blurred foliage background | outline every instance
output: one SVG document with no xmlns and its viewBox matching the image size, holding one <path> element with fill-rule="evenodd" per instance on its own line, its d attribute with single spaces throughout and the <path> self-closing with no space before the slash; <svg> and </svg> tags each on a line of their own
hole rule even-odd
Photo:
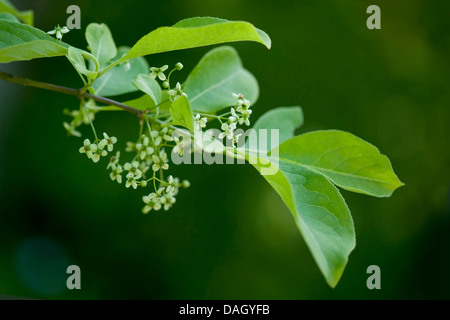
<svg viewBox="0 0 450 320">
<path fill-rule="evenodd" d="M 449 1 L 324 1 L 201 0 L 165 1 L 13 1 L 19 9 L 34 9 L 36 26 L 47 31 L 67 20 L 66 8 L 72 4 L 80 5 L 83 29 L 91 22 L 104 22 L 110 27 L 117 45 L 131 45 L 151 30 L 193 16 L 215 16 L 232 20 L 245 20 L 268 32 L 274 43 L 270 51 L 255 43 L 235 43 L 244 64 L 259 80 L 261 93 L 252 116 L 254 120 L 269 109 L 280 106 L 301 105 L 305 114 L 305 126 L 298 132 L 331 128 L 349 131 L 374 144 L 389 157 L 398 176 L 406 185 L 395 192 L 391 198 L 378 199 L 342 191 L 353 216 L 358 240 L 341 281 L 334 290 L 327 286 L 284 204 L 262 177 L 249 165 L 205 165 L 173 166 L 174 174 L 191 181 L 191 189 L 181 190 L 174 208 L 168 212 L 152 212 L 148 215 L 141 214 L 143 190 L 129 190 L 109 180 L 105 160 L 96 165 L 77 152 L 83 140 L 65 135 L 63 108 L 77 108 L 77 99 L 61 94 L 0 82 L 0 294 L 48 299 L 450 299 L 449 257 L 450 205 L 449 201 L 450 71 Z M 65 57 L 1 65 L 0 70 L 38 80 L 75 87 L 82 85 Z M 95 127 L 118 137 L 120 148 L 138 135 L 136 119 L 127 112 L 98 115 Z M 182 81 L 209 47 L 152 56 L 147 59 L 153 67 L 182 61 L 186 68 L 176 76 Z M 70 291 L 65 286 L 67 266 L 71 264 L 80 265 L 82 289 Z M 368 30 L 366 9 L 372 3 L 381 7 L 382 30 Z M 381 290 L 368 290 L 366 268 L 373 263 L 381 268 Z M 74 30 L 63 37 L 66 42 L 85 49 L 84 30 Z M 91 137 L 90 127 L 84 126 L 83 135 Z"/>
</svg>

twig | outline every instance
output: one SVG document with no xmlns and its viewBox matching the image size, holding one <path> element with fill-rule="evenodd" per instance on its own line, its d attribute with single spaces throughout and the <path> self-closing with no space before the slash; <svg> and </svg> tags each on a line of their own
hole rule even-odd
<svg viewBox="0 0 450 320">
<path fill-rule="evenodd" d="M 134 114 L 140 118 L 145 111 L 133 108 L 129 106 L 114 100 L 107 98 L 88 93 L 80 89 L 75 89 L 67 87 L 46 83 L 24 78 L 19 77 L 0 71 L 0 79 L 22 85 L 27 86 L 39 88 L 62 93 L 75 96 L 79 98 L 88 98 L 108 105 L 112 105 Z"/>
</svg>

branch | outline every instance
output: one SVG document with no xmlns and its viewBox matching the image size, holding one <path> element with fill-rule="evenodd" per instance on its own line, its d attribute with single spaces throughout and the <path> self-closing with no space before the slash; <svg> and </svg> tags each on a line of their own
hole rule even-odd
<svg viewBox="0 0 450 320">
<path fill-rule="evenodd" d="M 27 86 L 34 87 L 67 94 L 75 96 L 79 98 L 88 98 L 108 105 L 112 105 L 134 114 L 140 118 L 144 112 L 142 110 L 136 109 L 114 100 L 107 98 L 87 93 L 79 89 L 75 89 L 67 87 L 46 83 L 28 79 L 19 77 L 0 71 L 0 79 L 22 85 Z"/>
</svg>

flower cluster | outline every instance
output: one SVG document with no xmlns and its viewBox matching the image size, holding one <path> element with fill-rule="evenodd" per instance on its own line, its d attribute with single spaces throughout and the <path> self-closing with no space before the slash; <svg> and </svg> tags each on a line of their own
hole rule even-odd
<svg viewBox="0 0 450 320">
<path fill-rule="evenodd" d="M 152 210 L 158 211 L 162 208 L 167 211 L 175 203 L 176 199 L 175 197 L 178 193 L 180 187 L 188 188 L 191 184 L 185 179 L 181 184 L 178 178 L 174 178 L 171 174 L 168 178 L 168 181 L 163 184 L 164 186 L 145 196 L 143 196 L 143 201 L 145 205 L 142 211 L 145 215 Z"/>
<path fill-rule="evenodd" d="M 244 98 L 245 97 L 241 94 L 237 94 L 233 93 L 233 97 L 237 98 L 237 105 L 233 108 L 231 108 L 231 113 L 230 120 L 231 122 L 235 122 L 237 121 L 241 125 L 245 123 L 245 125 L 250 126 L 250 123 L 249 118 L 252 112 L 250 108 L 250 101 Z"/>
<path fill-rule="evenodd" d="M 230 113 L 231 115 L 228 117 L 227 122 L 222 123 L 221 128 L 222 131 L 217 138 L 222 139 L 226 137 L 228 140 L 232 140 L 233 147 L 238 143 L 241 134 L 234 134 L 238 124 L 244 124 L 248 126 L 251 124 L 249 119 L 252 112 L 250 108 L 250 101 L 244 98 L 243 94 L 237 94 L 233 93 L 233 97 L 237 99 L 237 102 L 235 106 L 231 108 Z"/>
<path fill-rule="evenodd" d="M 194 129 L 198 131 L 205 127 L 206 127 L 207 119 L 206 117 L 201 117 L 200 114 L 196 114 L 196 116 L 194 116 Z"/>
<path fill-rule="evenodd" d="M 107 154 L 113 150 L 113 146 L 117 141 L 117 137 L 110 137 L 105 133 L 103 133 L 104 139 L 98 141 L 98 140 L 93 143 L 91 143 L 89 139 L 85 139 L 82 146 L 79 150 L 80 153 L 85 153 L 88 158 L 93 160 L 94 163 L 97 163 L 100 159 L 101 156 L 107 156 Z"/>
<path fill-rule="evenodd" d="M 120 164 L 120 152 L 117 152 L 115 156 L 111 157 L 110 161 L 107 167 L 110 171 L 110 179 L 122 183 L 122 175 L 124 175 L 126 188 L 134 188 L 152 186 L 155 191 L 142 198 L 145 204 L 143 212 L 147 213 L 151 210 L 158 210 L 162 208 L 168 210 L 175 202 L 175 196 L 177 195 L 179 187 L 189 187 L 189 182 L 185 180 L 181 184 L 178 178 L 174 178 L 170 175 L 167 180 L 164 180 L 164 172 L 169 169 L 169 159 L 164 147 L 179 147 L 179 138 L 172 139 L 173 130 L 166 126 L 159 125 L 152 130 L 148 123 L 148 131 L 140 136 L 136 143 L 127 142 L 126 152 L 135 153 L 134 160 Z M 175 140 L 175 145 L 171 144 Z"/>
<path fill-rule="evenodd" d="M 142 212 L 147 213 L 153 210 L 157 211 L 161 209 L 168 210 L 174 205 L 180 187 L 187 188 L 191 184 L 186 180 L 180 183 L 180 179 L 172 176 L 165 177 L 170 167 L 167 149 L 171 147 L 173 152 L 183 156 L 185 147 L 189 145 L 191 137 L 174 135 L 174 128 L 171 122 L 171 116 L 160 115 L 157 105 L 153 114 L 149 108 L 140 119 L 140 132 L 136 142 L 127 142 L 125 150 L 132 155 L 127 161 L 122 161 L 119 150 L 110 159 L 107 166 L 111 180 L 121 185 L 123 181 L 126 188 L 151 187 L 152 191 L 143 197 L 144 206 Z M 103 132 L 103 139 L 98 139 L 93 122 L 96 113 L 103 108 L 96 105 L 94 101 L 89 99 L 83 99 L 79 110 L 64 112 L 74 118 L 70 123 L 64 122 L 64 127 L 70 135 L 79 136 L 82 134 L 75 129 L 82 124 L 90 124 L 96 138 L 93 143 L 88 139 L 84 139 L 83 146 L 78 150 L 96 163 L 102 158 L 113 152 L 117 139 Z M 241 94 L 233 94 L 236 103 L 229 112 L 219 115 L 198 113 L 194 117 L 194 131 L 200 131 L 207 126 L 208 118 L 216 118 L 221 124 L 221 131 L 218 136 L 220 140 L 224 138 L 232 141 L 234 146 L 238 141 L 241 134 L 236 134 L 237 125 L 250 125 L 250 116 L 252 112 L 249 101 Z M 152 79 L 161 81 L 163 87 L 167 89 L 168 98 L 172 103 L 182 96 L 188 97 L 179 82 L 171 89 L 170 78 L 172 72 L 183 69 L 182 63 L 177 63 L 167 76 L 168 64 L 161 67 L 151 67 L 149 75 Z"/>
<path fill-rule="evenodd" d="M 181 85 L 178 81 L 175 88 L 176 89 L 171 89 L 167 92 L 170 97 L 171 97 L 172 101 L 174 101 L 178 99 L 179 97 L 183 96 L 187 97 L 187 94 L 182 90 Z"/>
<path fill-rule="evenodd" d="M 95 118 L 95 112 L 87 109 L 91 107 L 96 107 L 94 101 L 90 100 L 86 102 L 85 101 L 83 106 L 81 106 L 79 110 L 73 110 L 63 109 L 63 113 L 73 118 L 71 122 L 64 122 L 63 125 L 67 132 L 68 136 L 74 136 L 81 137 L 82 135 L 76 128 L 84 124 L 89 125 L 91 120 L 92 122 Z"/>
<path fill-rule="evenodd" d="M 167 77 L 164 73 L 168 68 L 168 64 L 158 68 L 154 67 L 149 68 L 151 72 L 149 76 L 153 79 L 159 78 L 158 79 L 163 82 L 162 86 L 167 89 L 167 93 L 169 96 L 172 102 L 176 100 L 180 97 L 183 96 L 187 97 L 187 95 L 182 89 L 182 85 L 178 82 L 176 83 L 175 88 L 170 89 L 170 76 L 175 70 L 179 71 L 183 69 L 183 64 L 179 62 L 175 64 L 175 68 L 171 71 Z"/>
</svg>

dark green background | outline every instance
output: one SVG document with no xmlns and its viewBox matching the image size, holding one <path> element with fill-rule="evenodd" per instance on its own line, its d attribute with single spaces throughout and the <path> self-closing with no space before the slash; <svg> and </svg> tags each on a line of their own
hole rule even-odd
<svg viewBox="0 0 450 320">
<path fill-rule="evenodd" d="M 129 190 L 109 180 L 105 160 L 96 165 L 77 152 L 83 140 L 66 136 L 62 123 L 68 119 L 62 113 L 63 108 L 77 108 L 77 99 L 59 94 L 0 82 L 0 294 L 40 298 L 79 299 L 450 299 L 449 246 L 450 242 L 449 173 L 450 66 L 449 1 L 337 1 L 186 0 L 176 1 L 16 1 L 18 8 L 35 10 L 35 26 L 47 31 L 67 20 L 67 5 L 77 4 L 81 7 L 83 29 L 91 22 L 108 23 L 117 45 L 131 45 L 150 30 L 193 16 L 215 16 L 228 19 L 249 21 L 269 34 L 274 42 L 271 51 L 256 43 L 235 43 L 244 64 L 259 80 L 261 93 L 252 116 L 254 120 L 269 109 L 281 106 L 299 105 L 303 107 L 306 122 L 301 132 L 331 128 L 349 131 L 374 144 L 389 157 L 397 174 L 406 185 L 395 192 L 392 197 L 379 199 L 342 191 L 355 221 L 357 243 L 341 280 L 334 290 L 327 286 L 284 204 L 262 177 L 249 165 L 207 165 L 173 166 L 173 174 L 190 180 L 193 187 L 181 191 L 173 210 L 141 215 L 143 190 Z M 1 65 L 1 70 L 39 80 L 76 87 L 81 83 L 64 57 Z M 111 113 L 97 116 L 96 127 L 118 137 L 120 147 L 137 136 L 137 120 L 129 113 Z M 154 66 L 182 61 L 186 68 L 178 76 L 181 81 L 210 47 L 149 56 L 148 62 Z M 71 292 L 65 288 L 65 268 L 72 263 L 81 267 L 83 289 Z M 368 30 L 366 8 L 371 4 L 379 4 L 382 14 L 382 30 Z M 366 268 L 373 264 L 381 267 L 382 290 L 368 290 Z M 85 49 L 84 30 L 72 30 L 63 39 Z M 84 126 L 81 131 L 90 138 L 90 127 Z"/>
</svg>

